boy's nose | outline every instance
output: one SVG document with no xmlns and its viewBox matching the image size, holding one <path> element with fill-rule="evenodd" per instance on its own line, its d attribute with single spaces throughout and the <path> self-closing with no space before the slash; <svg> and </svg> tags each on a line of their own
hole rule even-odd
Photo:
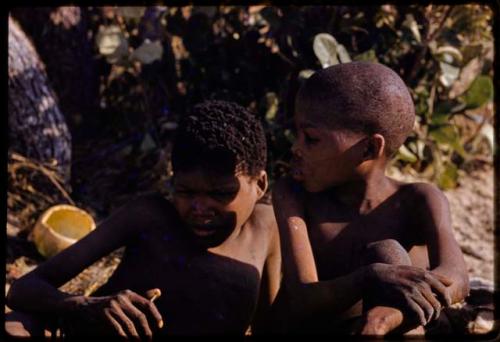
<svg viewBox="0 0 500 342">
<path fill-rule="evenodd" d="M 202 214 L 206 213 L 208 208 L 208 204 L 206 200 L 200 196 L 198 196 L 194 198 L 191 203 L 191 208 L 194 214 Z"/>
</svg>

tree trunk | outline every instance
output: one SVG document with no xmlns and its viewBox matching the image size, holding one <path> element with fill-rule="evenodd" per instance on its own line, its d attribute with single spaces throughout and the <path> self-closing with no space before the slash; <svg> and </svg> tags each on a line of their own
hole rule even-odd
<svg viewBox="0 0 500 342">
<path fill-rule="evenodd" d="M 31 39 L 41 59 L 45 64 L 48 77 L 59 98 L 59 105 L 65 116 L 71 132 L 75 139 L 79 139 L 75 133 L 79 133 L 78 127 L 82 121 L 94 115 L 99 110 L 99 81 L 92 50 L 92 39 L 89 35 L 89 23 L 88 18 L 89 14 L 86 9 L 73 6 L 58 7 L 14 8 L 11 12 L 13 18 L 17 20 L 24 31 Z"/>
<path fill-rule="evenodd" d="M 71 137 L 64 117 L 58 106 L 58 100 L 48 81 L 45 68 L 32 44 L 16 22 L 9 15 L 8 38 L 8 113 L 9 135 L 9 149 L 41 162 L 52 164 L 56 164 L 57 170 L 67 186 L 69 185 L 71 160 Z"/>
</svg>

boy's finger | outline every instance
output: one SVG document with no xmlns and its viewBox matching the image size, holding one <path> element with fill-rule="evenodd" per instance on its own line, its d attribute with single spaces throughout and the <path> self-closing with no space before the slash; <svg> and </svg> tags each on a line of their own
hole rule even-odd
<svg viewBox="0 0 500 342">
<path fill-rule="evenodd" d="M 435 297 L 435 296 L 430 289 L 431 288 L 427 288 L 422 291 L 421 292 L 425 299 L 433 306 L 434 310 L 434 316 L 429 319 L 430 320 L 436 319 L 439 317 L 441 309 L 441 304 Z"/>
<path fill-rule="evenodd" d="M 147 298 L 152 302 L 161 295 L 161 293 L 160 289 L 156 288 L 146 291 L 146 298 Z"/>
<path fill-rule="evenodd" d="M 422 325 L 424 325 L 424 326 L 430 321 L 434 314 L 434 309 L 432 305 L 426 299 L 419 290 L 417 292 L 413 294 L 411 298 L 413 299 L 415 303 L 419 306 L 423 313 L 423 321 Z M 421 316 L 421 320 L 422 322 L 422 318 Z"/>
<path fill-rule="evenodd" d="M 122 309 L 129 317 L 133 317 L 134 321 L 141 327 L 143 335 L 149 339 L 151 339 L 153 335 L 148 322 L 146 315 L 133 305 L 133 303 L 129 301 L 126 297 L 117 297 L 122 307 Z"/>
<path fill-rule="evenodd" d="M 118 334 L 120 336 L 126 338 L 127 336 L 123 329 L 119 323 L 111 314 L 109 309 L 103 310 L 108 322 L 112 325 L 114 329 Z"/>
<path fill-rule="evenodd" d="M 443 275 L 436 272 L 431 271 L 430 273 L 440 281 L 446 286 L 448 286 L 452 285 L 453 281 L 453 280 L 448 277 Z"/>
<path fill-rule="evenodd" d="M 110 310 L 110 313 L 118 319 L 121 324 L 121 325 L 125 327 L 125 329 L 124 329 L 128 336 L 136 338 L 139 338 L 139 335 L 137 331 L 133 322 L 127 316 L 123 311 L 119 303 L 115 300 L 111 301 L 111 306 L 112 310 Z"/>
<path fill-rule="evenodd" d="M 160 330 L 164 325 L 163 319 L 159 311 L 153 301 L 161 295 L 161 291 L 158 288 L 146 291 L 146 297 L 151 298 L 148 300 L 141 296 L 137 295 L 136 300 L 140 304 L 142 308 L 148 310 L 151 315 L 153 316 L 156 321 L 156 325 Z"/>
<path fill-rule="evenodd" d="M 412 312 L 419 320 L 421 325 L 425 325 L 427 320 L 426 320 L 424 311 L 422 309 L 416 302 L 410 299 L 406 301 L 409 308 L 410 308 Z"/>
<path fill-rule="evenodd" d="M 425 276 L 425 280 L 435 291 L 435 292 L 443 306 L 447 306 L 451 305 L 451 298 L 448 290 L 444 284 L 439 280 L 435 277 L 434 273 L 433 273 L 428 272 Z"/>
</svg>

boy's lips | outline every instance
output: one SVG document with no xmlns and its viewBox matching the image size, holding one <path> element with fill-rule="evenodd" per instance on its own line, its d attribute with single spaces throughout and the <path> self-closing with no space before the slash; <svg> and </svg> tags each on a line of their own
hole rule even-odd
<svg viewBox="0 0 500 342">
<path fill-rule="evenodd" d="M 300 181 L 304 180 L 304 175 L 301 167 L 300 166 L 300 162 L 295 158 L 293 158 L 291 164 L 291 175 L 295 180 Z"/>
<path fill-rule="evenodd" d="M 188 224 L 195 235 L 202 237 L 205 237 L 211 235 L 217 231 L 217 229 L 214 225 L 214 221 L 215 217 L 214 215 L 193 215 L 189 220 Z"/>
<path fill-rule="evenodd" d="M 294 179 L 298 181 L 302 181 L 304 180 L 304 176 L 301 170 L 293 168 L 291 174 Z"/>
<path fill-rule="evenodd" d="M 201 237 L 205 237 L 213 234 L 217 231 L 216 230 L 215 228 L 211 228 L 200 226 L 194 226 L 191 228 L 194 234 Z"/>
</svg>

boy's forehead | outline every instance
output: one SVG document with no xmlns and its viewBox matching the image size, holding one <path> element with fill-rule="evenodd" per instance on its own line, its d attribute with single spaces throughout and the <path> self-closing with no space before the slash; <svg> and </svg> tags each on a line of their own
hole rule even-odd
<svg viewBox="0 0 500 342">
<path fill-rule="evenodd" d="M 192 186 L 200 184 L 204 184 L 213 186 L 222 187 L 222 186 L 227 187 L 238 186 L 239 182 L 240 174 L 233 172 L 228 171 L 222 172 L 217 170 L 203 169 L 199 168 L 194 170 L 186 171 L 179 171 L 174 174 L 174 183 L 181 184 L 187 186 Z"/>
<path fill-rule="evenodd" d="M 295 112 L 294 117 L 295 123 L 297 127 L 305 129 L 308 128 L 326 128 L 330 126 L 332 117 L 328 119 L 329 113 L 325 112 L 319 112 L 314 109 L 302 108 L 297 108 Z"/>
</svg>

